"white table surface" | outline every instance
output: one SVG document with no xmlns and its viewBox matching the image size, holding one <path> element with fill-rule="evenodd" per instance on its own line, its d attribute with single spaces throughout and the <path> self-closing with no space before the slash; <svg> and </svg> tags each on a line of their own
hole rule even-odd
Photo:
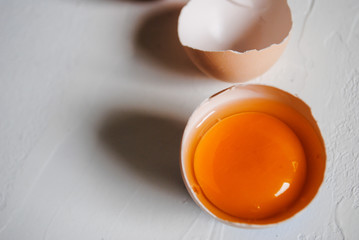
<svg viewBox="0 0 359 240">
<path fill-rule="evenodd" d="M 294 23 L 290 42 L 284 54 L 271 70 L 252 82 L 276 86 L 299 96 L 310 105 L 321 129 L 326 143 L 328 156 L 325 182 L 316 198 L 307 208 L 292 219 L 275 227 L 259 230 L 236 229 L 216 221 L 199 209 L 187 194 L 180 177 L 178 162 L 179 146 L 185 123 L 193 110 L 202 100 L 230 84 L 210 79 L 197 71 L 185 56 L 176 39 L 176 18 L 183 1 L 79 0 L 1 0 L 0 7 L 0 240 L 79 239 L 266 239 L 293 239 L 304 240 L 359 239 L 359 2 L 355 0 L 290 0 Z"/>
</svg>

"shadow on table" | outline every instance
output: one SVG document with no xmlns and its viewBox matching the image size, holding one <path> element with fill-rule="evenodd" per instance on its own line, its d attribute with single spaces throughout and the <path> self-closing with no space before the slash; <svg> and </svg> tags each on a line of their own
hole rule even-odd
<svg viewBox="0 0 359 240">
<path fill-rule="evenodd" d="M 179 41 L 177 31 L 177 24 L 180 11 L 184 4 L 170 4 L 172 5 L 167 5 L 150 13 L 142 18 L 135 34 L 135 44 L 140 54 L 141 54 L 150 61 L 154 61 L 159 64 L 168 69 L 188 76 L 204 76 L 193 64 L 188 57 Z"/>
<path fill-rule="evenodd" d="M 121 166 L 126 165 L 133 173 L 138 175 L 143 178 L 146 182 L 150 182 L 161 188 L 165 188 L 170 192 L 179 191 L 185 194 L 186 191 L 181 177 L 179 161 L 181 139 L 185 123 L 159 116 L 139 112 L 127 111 L 115 111 L 110 113 L 104 121 L 101 127 L 99 136 L 101 142 L 105 148 L 117 156 L 116 160 L 121 161 Z"/>
</svg>

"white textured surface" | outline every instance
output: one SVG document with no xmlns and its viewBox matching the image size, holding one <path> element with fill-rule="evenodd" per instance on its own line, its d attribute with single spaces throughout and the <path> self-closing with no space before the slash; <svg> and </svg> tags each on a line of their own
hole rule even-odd
<svg viewBox="0 0 359 240">
<path fill-rule="evenodd" d="M 273 85 L 298 95 L 310 105 L 326 140 L 328 157 L 325 183 L 317 197 L 308 208 L 289 221 L 272 228 L 261 230 L 236 229 L 217 222 L 198 209 L 186 192 L 181 181 L 178 166 L 179 144 L 185 121 L 200 101 L 230 84 L 208 79 L 196 71 L 184 56 L 175 39 L 176 16 L 180 7 L 173 1 L 75 0 L 2 0 L 0 4 L 0 110 L 2 118 L 0 124 L 0 239 L 186 239 L 358 239 L 359 229 L 359 6 L 358 0 L 316 0 L 290 1 L 294 24 L 291 39 L 286 51 L 280 60 L 268 73 L 253 81 Z"/>
</svg>

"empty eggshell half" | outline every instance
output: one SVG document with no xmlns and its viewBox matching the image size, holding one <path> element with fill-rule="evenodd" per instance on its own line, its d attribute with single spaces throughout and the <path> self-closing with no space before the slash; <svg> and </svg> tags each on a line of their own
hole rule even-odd
<svg viewBox="0 0 359 240">
<path fill-rule="evenodd" d="M 181 149 L 181 167 L 183 179 L 188 191 L 195 202 L 205 211 L 217 219 L 231 225 L 239 227 L 252 228 L 266 227 L 281 222 L 290 218 L 306 207 L 313 199 L 316 195 L 323 181 L 326 162 L 326 154 L 325 145 L 319 128 L 314 118 L 308 105 L 298 98 L 282 90 L 269 86 L 249 84 L 249 85 L 240 84 L 226 89 L 216 94 L 202 102 L 192 114 L 187 124 L 183 135 Z M 246 219 L 234 216 L 223 211 L 215 205 L 207 198 L 198 181 L 194 169 L 194 156 L 198 145 L 202 137 L 213 126 L 221 120 L 242 112 L 258 112 L 268 114 L 278 119 L 287 125 L 296 134 L 302 145 L 306 158 L 306 179 L 300 194 L 292 205 L 285 210 L 275 215 L 261 219 Z"/>
<path fill-rule="evenodd" d="M 243 82 L 259 76 L 269 69 L 278 59 L 284 50 L 288 40 L 288 36 L 292 26 L 291 12 L 286 0 L 191 0 L 183 8 L 180 14 L 178 24 L 178 31 L 179 39 L 185 50 L 190 58 L 197 67 L 205 73 L 215 78 L 230 82 Z"/>
</svg>

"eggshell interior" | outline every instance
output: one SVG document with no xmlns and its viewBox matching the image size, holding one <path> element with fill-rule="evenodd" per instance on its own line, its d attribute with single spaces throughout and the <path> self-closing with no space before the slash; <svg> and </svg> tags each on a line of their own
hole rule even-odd
<svg viewBox="0 0 359 240">
<path fill-rule="evenodd" d="M 313 199 L 321 186 L 324 176 L 326 159 L 325 146 L 318 126 L 312 115 L 309 107 L 302 101 L 298 98 L 288 93 L 276 88 L 262 85 L 245 85 L 241 84 L 224 90 L 216 94 L 203 102 L 194 112 L 190 118 L 185 129 L 182 141 L 181 156 L 181 166 L 183 178 L 186 186 L 194 201 L 204 210 L 214 217 L 227 223 L 235 226 L 252 228 L 269 226 L 285 220 L 293 216 L 307 206 Z M 307 172 L 306 181 L 300 195 L 294 204 L 287 210 L 277 215 L 265 219 L 255 220 L 240 219 L 227 214 L 220 210 L 209 201 L 207 199 L 201 191 L 195 177 L 193 167 L 193 157 L 197 145 L 204 133 L 221 119 L 237 113 L 250 111 L 260 112 L 272 115 L 288 125 L 301 141 L 306 156 Z"/>
<path fill-rule="evenodd" d="M 220 51 L 231 50 L 239 52 L 244 52 L 255 49 L 260 50 L 268 47 L 272 45 L 281 43 L 288 35 L 292 25 L 290 9 L 287 4 L 286 0 L 191 0 L 183 9 L 179 18 L 178 33 L 182 45 L 192 48 L 205 51 Z"/>
</svg>

